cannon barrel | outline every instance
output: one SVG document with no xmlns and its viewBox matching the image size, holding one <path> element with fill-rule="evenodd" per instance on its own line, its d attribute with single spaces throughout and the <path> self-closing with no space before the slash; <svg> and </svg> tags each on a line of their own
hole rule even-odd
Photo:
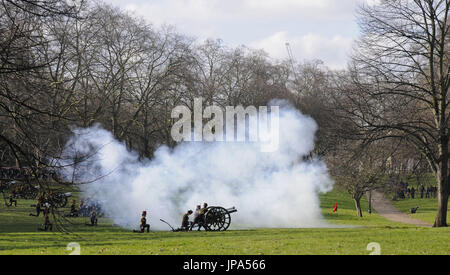
<svg viewBox="0 0 450 275">
<path fill-rule="evenodd" d="M 232 214 L 230 213 L 236 213 L 238 210 L 234 207 L 226 209 L 228 213 Z"/>
</svg>

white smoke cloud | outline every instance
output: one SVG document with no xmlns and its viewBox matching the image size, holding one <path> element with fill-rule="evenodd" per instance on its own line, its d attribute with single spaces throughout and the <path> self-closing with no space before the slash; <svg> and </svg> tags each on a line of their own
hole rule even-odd
<svg viewBox="0 0 450 275">
<path fill-rule="evenodd" d="M 205 201 L 211 206 L 236 207 L 239 211 L 232 215 L 232 228 L 311 227 L 322 227 L 328 225 L 322 218 L 318 193 L 330 191 L 333 184 L 325 164 L 321 160 L 305 161 L 301 160 L 314 149 L 314 142 L 317 125 L 314 120 L 287 106 L 281 106 L 280 111 L 280 141 L 279 150 L 273 153 L 263 153 L 257 143 L 227 143 L 221 142 L 211 143 L 195 142 L 183 143 L 172 149 L 162 146 L 156 150 L 152 160 L 139 161 L 137 153 L 128 151 L 125 145 L 115 139 L 111 133 L 98 126 L 85 129 L 75 129 L 73 137 L 68 141 L 64 154 L 65 164 L 81 155 L 90 154 L 89 159 L 77 165 L 75 171 L 69 166 L 61 170 L 66 178 L 71 180 L 74 174 L 76 179 L 84 182 L 95 181 L 81 186 L 85 198 L 93 198 L 100 202 L 105 213 L 117 224 L 126 228 L 138 228 L 140 215 L 143 210 L 149 211 L 149 220 L 153 230 L 168 230 L 167 226 L 159 221 L 160 217 L 179 227 L 182 214 Z"/>
</svg>

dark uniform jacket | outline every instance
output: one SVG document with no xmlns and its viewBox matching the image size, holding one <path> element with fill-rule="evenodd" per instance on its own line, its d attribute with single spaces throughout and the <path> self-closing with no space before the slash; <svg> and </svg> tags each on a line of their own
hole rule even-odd
<svg viewBox="0 0 450 275">
<path fill-rule="evenodd" d="M 145 215 L 144 217 L 143 215 L 141 218 L 141 227 L 145 226 L 147 224 L 146 219 Z"/>
<path fill-rule="evenodd" d="M 187 213 L 183 215 L 182 222 L 182 227 L 187 227 L 189 224 L 189 216 Z"/>
</svg>

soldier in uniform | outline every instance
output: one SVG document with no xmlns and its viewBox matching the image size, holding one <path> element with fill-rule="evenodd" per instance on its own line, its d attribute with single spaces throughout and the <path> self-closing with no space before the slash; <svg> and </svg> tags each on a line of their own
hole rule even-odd
<svg viewBox="0 0 450 275">
<path fill-rule="evenodd" d="M 10 196 L 9 197 L 9 204 L 6 204 L 7 207 L 11 207 L 14 203 L 15 207 L 17 207 L 17 200 L 15 199 L 17 196 L 17 191 L 16 187 L 14 187 L 11 192 Z"/>
<path fill-rule="evenodd" d="M 90 223 L 85 223 L 86 226 L 97 226 L 98 224 L 97 212 L 97 208 L 94 206 L 90 214 Z M 135 232 L 139 232 L 140 234 L 140 231 L 133 231 Z"/>
<path fill-rule="evenodd" d="M 194 213 L 194 220 L 192 224 L 191 223 L 190 231 L 192 231 L 193 227 L 197 224 L 199 224 L 199 221 L 201 209 L 201 205 L 197 205 L 196 209 Z"/>
<path fill-rule="evenodd" d="M 86 217 L 86 205 L 83 199 L 81 201 L 80 199 L 79 207 L 79 211 L 78 209 L 79 215 L 81 215 L 82 217 Z"/>
<path fill-rule="evenodd" d="M 49 203 L 48 196 L 47 192 L 43 192 L 42 197 L 42 205 L 46 204 L 44 203 Z"/>
<path fill-rule="evenodd" d="M 88 223 L 85 224 L 88 226 L 97 226 L 98 222 L 97 213 L 97 208 L 94 206 L 91 212 L 90 219 L 90 224 Z"/>
<path fill-rule="evenodd" d="M 50 211 L 49 205 L 47 203 L 46 208 L 44 212 L 44 231 L 48 231 L 48 230 L 52 231 L 53 225 L 50 221 L 49 213 Z"/>
<path fill-rule="evenodd" d="M 183 215 L 181 229 L 183 231 L 189 231 L 190 227 L 191 227 L 189 221 L 189 217 L 193 212 L 194 211 L 190 210 L 188 212 Z"/>
<path fill-rule="evenodd" d="M 205 220 L 205 215 L 207 211 L 208 207 L 208 204 L 204 202 L 203 207 L 200 211 L 200 213 L 198 219 L 198 226 L 199 224 L 198 231 L 202 230 L 201 229 L 202 226 L 206 231 L 206 227 L 204 226 Z"/>
<path fill-rule="evenodd" d="M 90 219 L 91 221 L 91 225 L 93 226 L 97 226 L 98 222 L 97 213 L 97 209 L 95 206 L 92 211 Z"/>
<path fill-rule="evenodd" d="M 147 232 L 149 234 L 150 226 L 151 225 L 147 224 L 147 218 L 146 220 L 147 212 L 145 211 L 143 211 L 142 216 L 140 222 L 140 231 L 133 230 L 135 231 L 132 232 L 139 233 L 144 233 L 146 228 Z"/>
<path fill-rule="evenodd" d="M 78 217 L 78 212 L 76 204 L 76 200 L 73 200 L 71 207 L 70 213 L 69 216 L 72 217 Z"/>
<path fill-rule="evenodd" d="M 37 203 L 35 207 L 36 207 L 36 214 L 32 214 L 31 212 L 30 216 L 40 217 L 38 216 L 40 216 L 41 208 L 43 204 L 43 195 L 40 195 L 38 198 Z"/>
</svg>

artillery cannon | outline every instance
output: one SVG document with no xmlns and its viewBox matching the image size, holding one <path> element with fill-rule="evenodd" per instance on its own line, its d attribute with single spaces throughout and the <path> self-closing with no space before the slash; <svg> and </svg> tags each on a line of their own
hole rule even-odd
<svg viewBox="0 0 450 275">
<path fill-rule="evenodd" d="M 32 199 L 36 199 L 37 195 L 38 197 L 39 189 L 40 189 L 39 186 L 25 185 L 24 186 L 20 194 L 18 195 L 25 199 L 31 200 Z"/>
<path fill-rule="evenodd" d="M 231 224 L 231 214 L 237 212 L 237 209 L 234 207 L 226 209 L 222 207 L 218 207 L 214 206 L 212 207 L 208 207 L 206 212 L 205 215 L 204 221 L 204 225 L 207 231 L 226 231 L 229 227 Z"/>
<path fill-rule="evenodd" d="M 234 207 L 226 209 L 226 208 L 215 206 L 211 206 L 213 207 L 208 207 L 204 215 L 204 220 L 199 223 L 201 224 L 194 227 L 203 226 L 206 231 L 212 231 L 216 232 L 221 231 L 226 231 L 230 227 L 231 223 L 231 214 L 237 212 L 237 209 Z M 159 220 L 165 223 L 171 227 L 173 232 L 178 232 L 183 230 L 180 229 L 175 229 L 168 223 L 161 219 Z"/>
<path fill-rule="evenodd" d="M 60 192 L 53 194 L 53 195 L 50 199 L 51 204 L 57 208 L 63 208 L 67 206 L 69 196 L 70 197 L 72 197 L 72 193 L 59 193 Z"/>
</svg>

